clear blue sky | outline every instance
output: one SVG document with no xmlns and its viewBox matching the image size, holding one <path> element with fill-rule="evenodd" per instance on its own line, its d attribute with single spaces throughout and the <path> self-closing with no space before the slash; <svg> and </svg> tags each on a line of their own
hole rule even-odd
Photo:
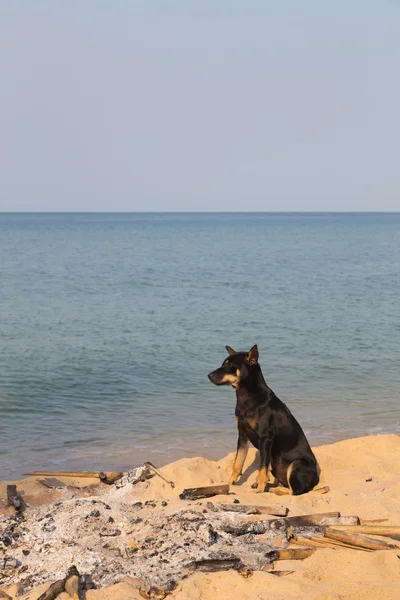
<svg viewBox="0 0 400 600">
<path fill-rule="evenodd" d="M 141 0 L 1 0 L 0 11 L 0 210 L 266 210 L 400 210 L 400 3 L 396 0 L 277 1 L 261 0 Z"/>
</svg>

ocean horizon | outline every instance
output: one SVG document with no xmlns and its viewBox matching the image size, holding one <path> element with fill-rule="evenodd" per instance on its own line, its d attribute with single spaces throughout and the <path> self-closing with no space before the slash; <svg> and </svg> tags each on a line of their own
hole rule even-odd
<svg viewBox="0 0 400 600">
<path fill-rule="evenodd" d="M 300 422 L 313 446 L 376 433 L 400 433 L 400 212 L 281 212 L 49 212 L 0 212 L 0 232 L 2 332 L 0 339 L 0 479 L 18 478 L 27 470 L 127 470 L 148 459 L 157 465 L 191 455 L 219 458 L 236 449 L 235 394 L 231 388 L 215 388 L 206 376 L 226 357 L 225 344 L 244 351 L 257 342 L 265 380 Z"/>
</svg>

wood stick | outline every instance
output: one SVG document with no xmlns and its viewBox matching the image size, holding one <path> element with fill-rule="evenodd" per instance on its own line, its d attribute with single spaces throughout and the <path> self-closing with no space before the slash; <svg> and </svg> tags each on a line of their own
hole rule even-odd
<svg viewBox="0 0 400 600">
<path fill-rule="evenodd" d="M 182 500 L 195 500 L 203 498 L 210 497 L 217 495 L 227 495 L 229 492 L 229 484 L 222 484 L 218 485 L 201 487 L 184 489 L 182 493 L 178 496 Z"/>
<path fill-rule="evenodd" d="M 290 540 L 291 545 L 292 544 L 309 547 L 319 548 L 323 548 L 329 546 L 329 543 L 327 539 L 325 543 L 319 542 L 319 538 L 314 538 L 295 537 Z"/>
<path fill-rule="evenodd" d="M 258 510 L 260 514 L 267 514 L 271 515 L 276 516 L 286 517 L 289 511 L 289 509 L 288 508 L 283 506 L 284 505 L 272 506 L 265 506 L 253 505 L 249 505 L 247 508 L 251 510 Z"/>
<path fill-rule="evenodd" d="M 360 519 L 360 523 L 363 524 L 370 524 L 387 522 L 390 519 L 386 518 L 382 518 L 384 519 Z"/>
<path fill-rule="evenodd" d="M 340 547 L 350 549 L 363 551 L 368 552 L 373 552 L 373 550 L 361 547 L 356 546 L 336 540 L 325 538 L 316 537 L 312 537 L 310 541 L 314 541 L 319 544 L 323 547 L 334 548 Z"/>
<path fill-rule="evenodd" d="M 337 526 L 335 523 L 334 529 L 341 531 L 345 531 L 351 533 L 357 533 L 375 535 L 387 537 L 396 536 L 400 536 L 400 526 L 389 526 L 369 525 L 365 525 L 349 526 L 338 524 Z"/>
<path fill-rule="evenodd" d="M 95 478 L 100 479 L 101 474 L 110 479 L 117 479 L 127 474 L 126 473 L 118 472 L 80 472 L 48 471 L 32 471 L 34 472 L 24 473 L 25 476 L 49 476 L 60 477 L 83 478 Z"/>
<path fill-rule="evenodd" d="M 359 547 L 366 548 L 373 550 L 383 550 L 394 549 L 397 547 L 395 545 L 386 543 L 386 542 L 362 535 L 361 534 L 349 533 L 346 531 L 341 531 L 331 528 L 327 528 L 324 535 L 328 538 L 333 539 Z"/>
<path fill-rule="evenodd" d="M 250 514 L 256 515 L 254 514 L 261 514 L 258 508 L 251 508 L 248 506 L 240 504 L 225 504 L 221 503 L 216 506 L 216 508 L 220 511 L 228 512 L 232 512 L 251 515 Z"/>
<path fill-rule="evenodd" d="M 151 462 L 146 462 L 143 464 L 149 468 L 162 479 L 166 482 L 173 488 L 175 488 L 175 484 L 174 482 L 167 479 Z"/>
</svg>

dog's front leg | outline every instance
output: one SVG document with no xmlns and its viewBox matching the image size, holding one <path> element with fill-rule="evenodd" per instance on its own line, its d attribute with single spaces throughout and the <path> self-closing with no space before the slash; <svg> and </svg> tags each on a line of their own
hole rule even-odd
<svg viewBox="0 0 400 600">
<path fill-rule="evenodd" d="M 257 486 L 256 493 L 264 493 L 268 480 L 268 470 L 270 462 L 272 442 L 272 438 L 268 437 L 262 437 L 260 441 L 259 452 L 260 450 L 260 467 L 257 479 Z"/>
<path fill-rule="evenodd" d="M 239 434 L 237 446 L 237 451 L 235 459 L 231 476 L 229 480 L 229 485 L 234 485 L 237 481 L 241 475 L 243 467 L 249 448 L 250 442 L 247 436 L 243 431 L 239 430 Z"/>
</svg>

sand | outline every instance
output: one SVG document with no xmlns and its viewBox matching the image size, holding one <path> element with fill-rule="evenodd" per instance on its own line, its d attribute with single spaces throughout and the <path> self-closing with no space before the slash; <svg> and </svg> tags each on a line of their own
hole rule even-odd
<svg viewBox="0 0 400 600">
<path fill-rule="evenodd" d="M 345 549 L 322 549 L 303 561 L 287 561 L 285 568 L 295 571 L 283 578 L 267 572 L 256 572 L 248 579 L 233 571 L 214 573 L 197 573 L 180 582 L 168 598 L 180 600 L 248 599 L 271 600 L 370 600 L 378 598 L 389 600 L 400 599 L 400 542 L 399 549 L 371 553 Z M 240 484 L 231 488 L 242 504 L 273 505 L 280 504 L 288 507 L 291 515 L 333 511 L 339 511 L 344 515 L 357 515 L 362 519 L 388 519 L 384 524 L 400 525 L 400 437 L 395 435 L 378 435 L 353 439 L 314 448 L 321 470 L 321 485 L 328 485 L 331 491 L 324 495 L 311 493 L 300 497 L 276 496 L 272 493 L 256 494 L 251 488 L 257 469 L 256 450 L 250 451 Z M 145 482 L 117 490 L 121 502 L 155 500 L 168 500 L 168 513 L 182 508 L 183 502 L 177 496 L 184 488 L 227 482 L 235 454 L 231 454 L 219 461 L 212 461 L 201 458 L 182 459 L 162 468 L 163 475 L 177 484 L 174 490 L 158 477 Z M 47 490 L 32 477 L 17 483 L 29 505 L 35 506 L 78 495 L 87 498 L 102 492 L 102 500 L 116 493 L 115 488 L 104 491 L 104 486 L 94 485 L 84 490 L 77 490 L 70 487 L 67 491 Z M 86 592 L 87 600 L 101 600 L 113 599 L 128 600 L 140 598 L 136 581 L 121 577 L 122 581 L 106 588 Z M 6 482 L 0 485 L 0 514 L 10 514 L 11 509 L 5 505 Z M 19 597 L 25 600 L 36 600 L 47 587 L 47 583 Z M 215 503 L 232 502 L 234 495 L 212 498 Z M 71 482 L 74 486 L 96 484 L 95 480 L 78 480 Z M 16 598 L 17 586 L 4 589 L 12 598 Z M 62 594 L 59 600 L 67 600 L 69 596 Z"/>
</svg>

